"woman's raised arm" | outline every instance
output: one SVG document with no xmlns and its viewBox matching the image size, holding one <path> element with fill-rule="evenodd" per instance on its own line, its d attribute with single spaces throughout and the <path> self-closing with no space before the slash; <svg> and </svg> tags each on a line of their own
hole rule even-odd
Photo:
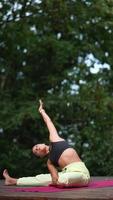
<svg viewBox="0 0 113 200">
<path fill-rule="evenodd" d="M 63 140 L 65 140 L 59 136 L 57 131 L 52 121 L 48 115 L 45 111 L 43 107 L 43 103 L 40 99 L 39 104 L 40 102 L 39 111 L 41 115 L 42 115 L 43 119 L 45 122 L 49 131 L 49 138 L 50 142 L 55 142 Z"/>
</svg>

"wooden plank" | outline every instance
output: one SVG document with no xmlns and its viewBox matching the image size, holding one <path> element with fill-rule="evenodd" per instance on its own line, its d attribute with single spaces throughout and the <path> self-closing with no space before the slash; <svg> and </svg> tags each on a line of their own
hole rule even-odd
<svg viewBox="0 0 113 200">
<path fill-rule="evenodd" d="M 8 189 L 14 189 L 17 187 L 15 186 L 6 186 L 5 187 L 3 179 L 2 181 L 1 179 L 0 184 L 0 200 L 113 200 L 113 187 L 100 188 L 92 189 L 84 189 L 82 188 L 78 190 L 65 191 L 61 192 L 46 193 L 32 192 L 9 192 Z M 106 180 L 111 178 L 112 180 L 113 178 L 113 177 L 94 177 L 91 179 L 97 179 L 99 180 L 106 179 Z"/>
</svg>

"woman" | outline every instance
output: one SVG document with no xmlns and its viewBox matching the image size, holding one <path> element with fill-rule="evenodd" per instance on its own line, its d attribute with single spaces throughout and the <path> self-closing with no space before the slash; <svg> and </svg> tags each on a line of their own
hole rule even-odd
<svg viewBox="0 0 113 200">
<path fill-rule="evenodd" d="M 88 184 L 90 180 L 90 175 L 88 170 L 85 165 L 80 158 L 75 150 L 71 147 L 69 145 L 64 139 L 59 136 L 57 131 L 52 121 L 43 108 L 43 104 L 41 100 L 38 102 L 40 102 L 39 111 L 43 118 L 46 124 L 49 131 L 49 138 L 50 144 L 49 146 L 45 144 L 36 144 L 32 149 L 33 153 L 37 156 L 42 158 L 48 155 L 47 166 L 50 173 L 48 174 L 40 174 L 33 177 L 24 177 L 16 179 L 17 178 L 13 178 L 9 175 L 7 170 L 5 169 L 3 173 L 3 177 L 5 178 L 5 185 L 26 185 L 45 186 L 51 184 L 59 186 L 64 186 L 68 187 L 73 185 L 79 187 L 88 185 Z M 58 172 L 57 167 L 61 168 L 61 172 Z"/>
</svg>

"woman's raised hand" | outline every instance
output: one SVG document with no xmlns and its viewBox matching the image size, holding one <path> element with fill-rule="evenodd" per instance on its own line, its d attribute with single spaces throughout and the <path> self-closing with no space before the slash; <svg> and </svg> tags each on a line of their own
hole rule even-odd
<svg viewBox="0 0 113 200">
<path fill-rule="evenodd" d="M 39 106 L 39 111 L 40 113 L 45 110 L 43 108 L 43 103 L 41 99 L 39 101 L 40 105 Z"/>
</svg>

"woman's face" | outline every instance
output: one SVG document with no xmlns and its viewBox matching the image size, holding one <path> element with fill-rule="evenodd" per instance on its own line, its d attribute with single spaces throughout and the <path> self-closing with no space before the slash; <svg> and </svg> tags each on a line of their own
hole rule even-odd
<svg viewBox="0 0 113 200">
<path fill-rule="evenodd" d="M 48 151 L 47 150 L 48 146 L 44 144 L 37 144 L 33 146 L 32 151 L 36 156 L 43 157 L 47 155 Z"/>
</svg>

